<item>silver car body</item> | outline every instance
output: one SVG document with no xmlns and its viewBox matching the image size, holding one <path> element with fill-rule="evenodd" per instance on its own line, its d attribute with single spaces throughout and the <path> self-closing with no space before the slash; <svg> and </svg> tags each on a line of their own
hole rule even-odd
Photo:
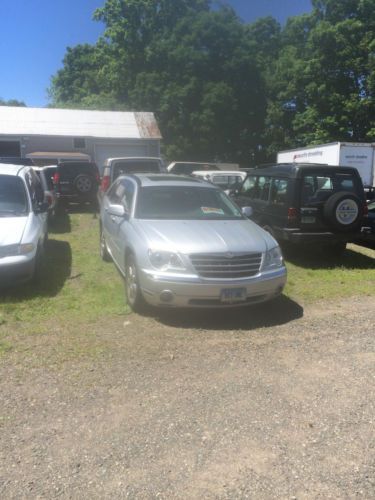
<svg viewBox="0 0 375 500">
<path fill-rule="evenodd" d="M 220 189 L 212 184 L 198 179 L 171 175 L 140 174 L 119 177 L 104 197 L 101 208 L 100 223 L 106 249 L 122 274 L 126 276 L 126 260 L 131 253 L 136 260 L 139 284 L 144 300 L 154 306 L 205 307 L 243 305 L 270 300 L 281 293 L 286 282 L 286 271 L 278 245 L 271 235 L 242 215 L 240 211 Z M 170 192 L 177 188 L 215 190 L 236 213 L 235 221 L 217 218 L 212 220 L 196 220 L 187 216 L 177 218 L 171 211 L 170 216 L 160 219 L 156 216 L 145 218 L 139 215 L 140 197 L 160 187 L 167 187 Z M 168 254 L 171 262 L 177 261 L 176 265 L 159 266 L 159 260 Z M 203 212 L 221 213 L 220 209 L 202 207 Z M 270 254 L 277 256 L 276 266 L 269 266 Z"/>
<path fill-rule="evenodd" d="M 26 281 L 32 278 L 38 259 L 42 257 L 45 242 L 47 235 L 47 222 L 46 205 L 43 206 L 44 193 L 39 180 L 32 168 L 18 165 L 0 164 L 0 286 Z"/>
</svg>

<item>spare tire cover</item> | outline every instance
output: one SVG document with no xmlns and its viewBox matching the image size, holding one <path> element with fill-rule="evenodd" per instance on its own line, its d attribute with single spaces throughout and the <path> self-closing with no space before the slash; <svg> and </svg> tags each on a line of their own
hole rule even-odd
<svg viewBox="0 0 375 500">
<path fill-rule="evenodd" d="M 359 227 L 363 213 L 363 205 L 359 197 L 350 192 L 340 192 L 332 195 L 326 202 L 324 206 L 324 215 L 328 223 L 338 230 L 341 231 L 349 231 L 354 230 Z"/>
</svg>

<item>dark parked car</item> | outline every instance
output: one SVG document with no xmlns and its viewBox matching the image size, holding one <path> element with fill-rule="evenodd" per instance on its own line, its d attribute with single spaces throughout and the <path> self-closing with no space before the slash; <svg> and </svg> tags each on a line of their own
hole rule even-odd
<svg viewBox="0 0 375 500">
<path fill-rule="evenodd" d="M 58 202 L 77 202 L 81 203 L 90 202 L 95 204 L 97 192 L 100 181 L 99 171 L 95 163 L 83 161 L 69 161 L 65 162 L 60 162 L 53 177 L 53 181 L 56 193 L 58 198 Z"/>
<path fill-rule="evenodd" d="M 280 242 L 316 244 L 332 253 L 339 253 L 345 249 L 347 242 L 354 241 L 358 236 L 367 209 L 363 186 L 358 172 L 355 168 L 312 164 L 279 164 L 265 166 L 250 170 L 240 190 L 233 193 L 234 200 L 241 206 L 250 206 L 253 210 L 252 219 L 268 231 Z"/>
</svg>

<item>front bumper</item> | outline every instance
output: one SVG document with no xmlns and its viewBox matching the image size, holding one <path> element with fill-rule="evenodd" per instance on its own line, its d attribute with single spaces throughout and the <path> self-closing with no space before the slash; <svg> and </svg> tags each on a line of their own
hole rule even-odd
<svg viewBox="0 0 375 500">
<path fill-rule="evenodd" d="M 15 285 L 31 280 L 33 276 L 35 267 L 35 255 L 33 258 L 29 258 L 26 256 L 17 256 L 13 257 L 8 257 L 0 259 L 0 288 Z"/>
<path fill-rule="evenodd" d="M 140 271 L 140 284 L 143 296 L 146 302 L 154 306 L 183 307 L 238 307 L 268 301 L 280 295 L 286 283 L 287 275 L 286 268 L 282 267 L 277 270 L 265 273 L 261 273 L 251 278 L 232 280 L 220 280 L 206 279 L 195 276 L 164 276 L 145 270 Z M 247 289 L 243 301 L 223 302 L 221 298 L 224 289 Z"/>
</svg>

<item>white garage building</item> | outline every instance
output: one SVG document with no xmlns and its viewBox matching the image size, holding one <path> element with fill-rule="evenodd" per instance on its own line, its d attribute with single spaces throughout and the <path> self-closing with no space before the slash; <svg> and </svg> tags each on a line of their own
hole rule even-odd
<svg viewBox="0 0 375 500">
<path fill-rule="evenodd" d="M 162 138 L 153 113 L 143 112 L 123 112 L 38 108 L 0 106 L 0 156 L 14 156 L 25 157 L 31 153 L 56 153 L 75 153 L 89 155 L 94 162 L 101 168 L 107 158 L 126 156 L 160 156 L 160 142 Z"/>
</svg>

